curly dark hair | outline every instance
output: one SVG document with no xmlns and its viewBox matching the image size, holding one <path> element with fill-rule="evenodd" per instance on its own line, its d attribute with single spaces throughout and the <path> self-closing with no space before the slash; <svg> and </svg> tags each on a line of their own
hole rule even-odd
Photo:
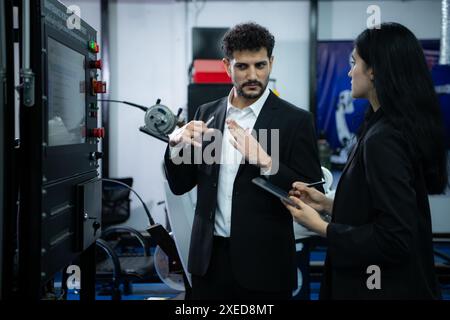
<svg viewBox="0 0 450 320">
<path fill-rule="evenodd" d="M 222 40 L 222 50 L 227 58 L 232 59 L 234 51 L 240 51 L 244 50 L 257 51 L 262 48 L 266 48 L 268 56 L 270 59 L 275 43 L 275 38 L 267 29 L 262 26 L 252 22 L 239 24 L 227 31 Z"/>
</svg>

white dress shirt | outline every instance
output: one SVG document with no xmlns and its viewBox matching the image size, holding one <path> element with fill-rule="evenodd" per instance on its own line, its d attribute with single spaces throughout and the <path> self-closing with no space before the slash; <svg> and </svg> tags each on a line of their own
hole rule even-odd
<svg viewBox="0 0 450 320">
<path fill-rule="evenodd" d="M 215 223 L 214 234 L 218 236 L 229 237 L 231 228 L 231 219 L 232 201 L 234 181 L 241 162 L 243 163 L 243 155 L 228 141 L 233 138 L 227 126 L 225 123 L 223 134 L 219 175 L 218 179 L 217 206 L 215 216 Z M 252 130 L 255 124 L 260 112 L 270 93 L 268 86 L 259 99 L 252 104 L 246 107 L 242 110 L 232 105 L 231 100 L 234 93 L 234 86 L 228 96 L 227 102 L 226 119 L 232 119 L 242 128 Z M 172 159 L 177 156 L 182 148 L 186 146 L 186 143 L 181 143 L 174 147 L 170 147 L 170 154 Z M 270 169 L 262 171 L 262 174 L 270 174 Z"/>
<path fill-rule="evenodd" d="M 243 160 L 243 155 L 228 141 L 233 138 L 227 126 L 225 123 L 223 134 L 220 168 L 218 180 L 217 205 L 215 217 L 215 223 L 214 234 L 223 237 L 230 237 L 231 221 L 232 201 L 234 181 L 240 165 Z M 234 91 L 234 87 L 231 91 L 228 97 L 226 115 L 226 119 L 233 119 L 241 128 L 252 130 L 261 110 L 271 91 L 267 88 L 257 101 L 241 110 L 232 105 L 231 101 Z"/>
</svg>

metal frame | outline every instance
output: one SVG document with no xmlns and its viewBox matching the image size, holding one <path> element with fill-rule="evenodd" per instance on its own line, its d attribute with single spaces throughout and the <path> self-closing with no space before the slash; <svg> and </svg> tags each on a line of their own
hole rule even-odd
<svg viewBox="0 0 450 320">
<path fill-rule="evenodd" d="M 102 75 L 103 81 L 106 81 L 106 83 L 110 84 L 110 67 L 109 44 L 109 0 L 101 0 L 101 45 L 102 69 Z M 102 105 L 102 110 L 101 114 L 102 120 L 102 126 L 107 133 L 107 138 L 102 140 L 102 148 L 103 156 L 101 164 L 102 166 L 102 178 L 109 178 L 109 160 L 110 152 L 109 143 L 110 131 L 109 102 L 103 100 Z M 111 98 L 108 92 L 102 95 L 102 99 L 107 100 Z"/>
<path fill-rule="evenodd" d="M 31 107 L 20 106 L 21 111 L 20 132 L 21 142 L 20 173 L 21 196 L 19 222 L 19 277 L 18 281 L 19 287 L 18 293 L 21 298 L 28 298 L 35 301 L 40 298 L 41 278 L 40 256 L 41 246 L 41 234 L 40 230 L 41 220 L 41 213 L 38 208 L 42 208 L 42 179 L 43 125 L 35 119 L 42 119 L 42 86 L 38 85 L 35 89 L 35 96 L 40 98 L 35 100 L 35 105 Z M 30 30 L 38 30 L 38 35 L 42 30 L 40 1 L 30 6 Z M 42 62 L 39 55 L 31 55 L 30 60 L 30 66 L 32 70 L 40 71 Z M 30 47 L 35 48 L 42 48 L 41 36 L 36 36 L 30 38 Z M 36 72 L 35 76 L 36 84 L 42 84 L 42 72 Z M 22 3 L 18 7 L 23 10 Z"/>
<path fill-rule="evenodd" d="M 3 231 L 1 242 L 3 253 L 2 269 L 0 274 L 2 284 L 1 297 L 4 301 L 10 299 L 14 296 L 14 260 L 16 244 L 16 220 L 18 193 L 18 176 L 17 153 L 15 146 L 15 119 L 14 100 L 15 96 L 14 85 L 14 67 L 9 67 L 6 71 L 6 84 L 4 96 L 6 102 L 2 111 L 3 123 L 0 127 L 3 135 L 3 140 L 2 151 L 4 156 L 2 165 L 4 189 L 3 193 L 3 207 L 0 209 L 3 216 L 3 225 L 1 226 Z M 6 66 L 14 66 L 14 45 L 16 33 L 13 27 L 13 12 L 14 0 L 3 1 L 5 13 L 5 17 L 0 19 L 0 21 L 4 21 L 5 30 Z"/>
<path fill-rule="evenodd" d="M 316 90 L 317 82 L 316 84 L 317 62 L 317 54 L 318 32 L 318 0 L 310 0 L 310 18 L 309 22 L 310 28 L 309 53 L 309 103 L 310 111 L 313 115 L 316 122 L 317 100 L 316 94 Z"/>
</svg>

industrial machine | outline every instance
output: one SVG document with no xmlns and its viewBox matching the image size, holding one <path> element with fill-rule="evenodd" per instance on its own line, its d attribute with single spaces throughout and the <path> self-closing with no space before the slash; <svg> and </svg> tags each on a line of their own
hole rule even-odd
<svg viewBox="0 0 450 320">
<path fill-rule="evenodd" d="M 5 211 L 4 238 L 5 255 L 3 279 L 8 282 L 3 291 L 5 298 L 19 296 L 36 300 L 44 298 L 48 284 L 59 271 L 65 272 L 68 266 L 77 265 L 83 271 L 82 284 L 84 293 L 88 294 L 88 286 L 83 286 L 95 276 L 94 248 L 96 239 L 100 236 L 102 227 L 101 212 L 102 185 L 98 170 L 102 154 L 99 150 L 99 143 L 105 136 L 105 130 L 99 126 L 97 95 L 106 92 L 106 83 L 101 81 L 99 73 L 102 63 L 98 56 L 100 50 L 95 30 L 61 3 L 55 0 L 18 1 L 2 1 L 2 13 L 9 18 L 4 20 L 6 34 L 14 35 L 5 39 L 6 49 L 19 45 L 15 54 L 9 53 L 8 79 L 12 79 L 20 73 L 20 82 L 15 89 L 20 95 L 20 109 L 19 136 L 15 138 L 15 150 L 9 147 L 7 151 L 16 154 L 15 162 L 10 173 L 17 187 L 8 184 L 8 192 L 13 192 L 5 206 L 14 199 L 19 208 L 10 205 Z M 19 22 L 19 29 L 15 28 L 12 17 L 17 12 L 16 18 Z M 12 93 L 8 91 L 8 101 L 14 101 Z M 9 115 L 14 106 L 9 104 L 7 109 Z M 20 65 L 20 69 L 13 68 L 14 64 Z"/>
</svg>

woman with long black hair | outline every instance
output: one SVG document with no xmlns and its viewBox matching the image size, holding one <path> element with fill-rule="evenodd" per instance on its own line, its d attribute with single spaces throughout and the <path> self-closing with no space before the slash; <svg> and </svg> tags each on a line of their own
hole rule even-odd
<svg viewBox="0 0 450 320">
<path fill-rule="evenodd" d="M 370 107 L 357 142 L 342 173 L 333 202 L 320 192 L 300 182 L 294 183 L 291 197 L 301 209 L 285 204 L 297 222 L 328 239 L 328 250 L 320 296 L 323 299 L 437 299 L 441 297 L 434 269 L 431 222 L 428 194 L 442 193 L 447 185 L 447 155 L 443 126 L 438 101 L 420 43 L 409 29 L 397 23 L 383 23 L 379 29 L 367 29 L 357 37 L 352 55 L 352 66 L 348 76 L 352 79 L 352 97 L 369 99 Z M 332 220 L 329 224 L 318 216 L 320 211 L 332 214 Z"/>
</svg>

